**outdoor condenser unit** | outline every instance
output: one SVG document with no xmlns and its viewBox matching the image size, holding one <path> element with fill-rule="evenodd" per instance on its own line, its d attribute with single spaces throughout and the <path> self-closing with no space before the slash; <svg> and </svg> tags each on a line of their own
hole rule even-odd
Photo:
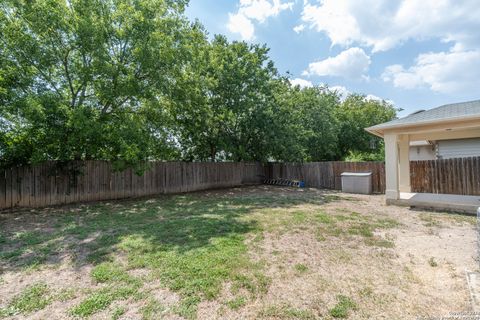
<svg viewBox="0 0 480 320">
<path fill-rule="evenodd" d="M 342 192 L 350 193 L 367 194 L 372 194 L 372 172 L 359 173 L 347 172 L 343 172 L 341 175 L 342 188 Z"/>
</svg>

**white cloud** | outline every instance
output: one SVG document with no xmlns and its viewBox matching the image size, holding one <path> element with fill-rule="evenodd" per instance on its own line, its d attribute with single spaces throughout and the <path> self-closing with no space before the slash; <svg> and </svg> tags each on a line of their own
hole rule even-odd
<svg viewBox="0 0 480 320">
<path fill-rule="evenodd" d="M 365 97 L 365 100 L 381 101 L 383 101 L 385 100 L 375 95 L 371 94 L 367 94 Z"/>
<path fill-rule="evenodd" d="M 480 83 L 480 50 L 458 51 L 453 50 L 449 52 L 430 53 L 420 54 L 416 59 L 415 64 L 407 69 L 400 65 L 392 65 L 387 67 L 382 76 L 383 80 L 387 82 L 392 82 L 394 86 L 407 89 L 412 89 L 420 87 L 427 87 L 434 91 L 444 93 L 461 93 L 476 92 Z"/>
<path fill-rule="evenodd" d="M 297 33 L 298 33 L 302 32 L 305 28 L 305 25 L 303 24 L 301 24 L 296 26 L 292 29 Z"/>
<path fill-rule="evenodd" d="M 313 85 L 314 84 L 310 81 L 304 79 L 298 78 L 294 78 L 296 79 L 291 79 L 289 80 L 292 86 L 300 86 L 300 88 L 312 87 Z"/>
<path fill-rule="evenodd" d="M 235 14 L 229 13 L 229 20 L 227 26 L 228 30 L 233 33 L 239 33 L 243 40 L 250 40 L 254 39 L 254 25 L 252 21 L 255 21 L 259 23 L 263 23 L 270 17 L 277 16 L 280 12 L 288 9 L 291 10 L 294 2 L 288 2 L 284 3 L 279 0 L 240 0 L 240 4 L 238 10 Z"/>
<path fill-rule="evenodd" d="M 307 69 L 302 74 L 309 76 L 313 75 L 322 76 L 336 76 L 354 79 L 363 78 L 369 78 L 365 75 L 368 70 L 371 61 L 369 56 L 365 53 L 363 49 L 357 47 L 353 47 L 342 52 L 336 56 L 327 58 L 327 59 L 310 63 Z"/>
<path fill-rule="evenodd" d="M 362 1 L 354 0 L 321 0 L 313 4 L 305 0 L 302 16 L 303 23 L 312 28 L 327 35 L 330 39 L 333 45 L 349 46 L 355 43 L 362 46 L 372 47 L 373 51 L 385 51 L 397 46 L 410 39 L 427 39 L 436 38 L 446 42 L 453 42 L 464 50 L 471 49 L 480 43 L 480 18 L 480 7 L 477 0 L 426 0 L 418 1 L 404 0 L 400 1 L 382 0 L 366 0 Z"/>
<path fill-rule="evenodd" d="M 328 90 L 332 92 L 335 92 L 340 98 L 342 100 L 346 99 L 351 93 L 346 87 L 342 86 L 330 86 L 332 87 L 328 87 Z"/>
<path fill-rule="evenodd" d="M 239 33 L 240 35 L 243 40 L 252 40 L 254 37 L 254 26 L 250 19 L 246 18 L 244 15 L 240 14 L 229 14 L 229 20 L 227 26 L 228 30 L 234 33 Z"/>
<path fill-rule="evenodd" d="M 389 0 L 314 0 L 304 0 L 301 23 L 307 27 L 323 33 L 329 38 L 332 44 L 344 47 L 355 46 L 371 48 L 372 52 L 387 51 L 399 46 L 408 41 L 418 41 L 434 39 L 450 44 L 450 49 L 443 52 L 420 53 L 411 66 L 404 66 L 396 64 L 387 67 L 382 76 L 383 80 L 391 83 L 396 87 L 408 89 L 423 87 L 440 93 L 467 93 L 476 92 L 480 83 L 480 8 L 478 0 L 424 0 L 420 1 L 404 0 L 393 1 Z"/>
</svg>

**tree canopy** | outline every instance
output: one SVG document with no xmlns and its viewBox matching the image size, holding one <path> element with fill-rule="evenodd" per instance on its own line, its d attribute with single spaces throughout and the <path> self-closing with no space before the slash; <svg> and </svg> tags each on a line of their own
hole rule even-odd
<svg viewBox="0 0 480 320">
<path fill-rule="evenodd" d="M 365 127 L 392 119 L 397 115 L 395 107 L 384 101 L 367 100 L 365 96 L 354 94 L 343 99 L 326 87 L 300 88 L 291 86 L 286 76 L 279 74 L 269 56 L 269 49 L 263 45 L 228 40 L 220 34 L 211 38 L 198 22 L 191 22 L 183 15 L 187 0 L 5 0 L 0 5 L 0 135 L 0 166 L 20 165 L 50 160 L 104 159 L 116 163 L 119 167 L 134 166 L 143 160 L 234 161 L 315 161 L 359 158 L 366 154 L 381 154 L 382 143 L 364 131 Z"/>
</svg>

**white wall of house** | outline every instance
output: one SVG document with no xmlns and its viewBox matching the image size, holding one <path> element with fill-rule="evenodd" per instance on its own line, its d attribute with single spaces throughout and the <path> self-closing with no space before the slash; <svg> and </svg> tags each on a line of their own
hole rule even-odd
<svg viewBox="0 0 480 320">
<path fill-rule="evenodd" d="M 410 161 L 434 160 L 436 159 L 435 146 L 433 145 L 427 144 L 429 145 L 411 145 L 409 150 L 410 156 L 409 154 Z"/>
<path fill-rule="evenodd" d="M 437 155 L 439 159 L 444 159 L 464 157 L 475 157 L 480 156 L 480 138 L 474 138 L 470 139 L 465 139 L 445 140 L 441 140 L 437 141 Z"/>
</svg>

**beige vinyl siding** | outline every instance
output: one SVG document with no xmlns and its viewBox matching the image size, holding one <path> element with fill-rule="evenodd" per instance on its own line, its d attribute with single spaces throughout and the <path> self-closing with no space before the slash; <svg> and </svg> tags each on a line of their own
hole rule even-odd
<svg viewBox="0 0 480 320">
<path fill-rule="evenodd" d="M 468 157 L 475 157 L 480 156 L 480 138 L 474 138 L 470 139 L 443 140 L 438 141 L 437 154 L 439 159 L 459 158 Z"/>
</svg>

